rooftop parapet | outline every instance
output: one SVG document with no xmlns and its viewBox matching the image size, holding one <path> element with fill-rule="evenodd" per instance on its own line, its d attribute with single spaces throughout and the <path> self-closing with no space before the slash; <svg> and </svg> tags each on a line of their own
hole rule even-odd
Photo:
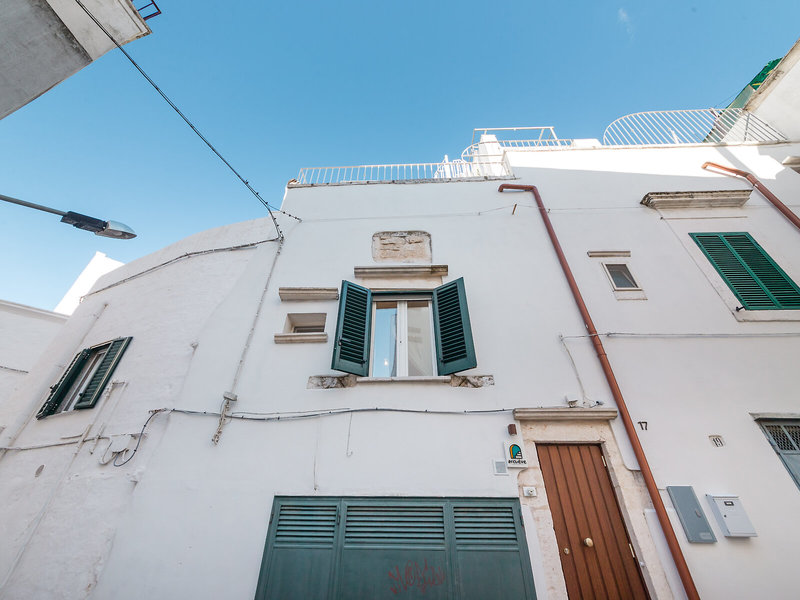
<svg viewBox="0 0 800 600">
<path fill-rule="evenodd" d="M 644 112 L 627 115 L 612 122 L 605 130 L 602 141 L 591 139 L 559 139 L 552 126 L 536 127 L 479 128 L 473 130 L 472 143 L 463 151 L 460 159 L 450 161 L 446 155 L 441 163 L 393 164 L 302 168 L 297 179 L 290 180 L 289 187 L 356 184 L 466 181 L 514 178 L 507 157 L 507 152 L 578 150 L 586 148 L 707 145 L 771 144 L 789 141 L 784 135 L 757 116 L 740 108 L 700 109 Z"/>
</svg>

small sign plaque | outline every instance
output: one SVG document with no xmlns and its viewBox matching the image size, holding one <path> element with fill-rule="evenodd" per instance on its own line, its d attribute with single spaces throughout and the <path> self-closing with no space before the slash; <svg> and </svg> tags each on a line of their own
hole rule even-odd
<svg viewBox="0 0 800 600">
<path fill-rule="evenodd" d="M 524 468 L 528 466 L 528 464 L 522 444 L 517 442 L 504 442 L 505 456 L 507 466 L 511 468 Z"/>
</svg>

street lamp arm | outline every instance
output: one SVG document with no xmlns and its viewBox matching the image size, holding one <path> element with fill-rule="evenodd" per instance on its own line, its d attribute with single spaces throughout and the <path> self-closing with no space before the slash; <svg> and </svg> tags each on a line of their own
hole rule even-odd
<svg viewBox="0 0 800 600">
<path fill-rule="evenodd" d="M 32 203 L 8 196 L 0 194 L 0 200 L 43 211 L 62 216 L 66 215 L 67 213 L 52 208 L 37 204 Z"/>
<path fill-rule="evenodd" d="M 92 232 L 99 236 L 117 239 L 131 239 L 137 236 L 131 228 L 124 224 L 114 221 L 107 221 L 71 211 L 64 212 L 53 208 L 29 202 L 8 196 L 0 194 L 0 200 L 38 210 L 61 216 L 61 222 L 68 224 L 80 229 Z"/>
</svg>

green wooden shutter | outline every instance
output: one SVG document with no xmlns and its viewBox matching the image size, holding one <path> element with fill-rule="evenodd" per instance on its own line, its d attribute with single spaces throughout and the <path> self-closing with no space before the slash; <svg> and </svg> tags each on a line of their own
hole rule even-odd
<svg viewBox="0 0 800 600">
<path fill-rule="evenodd" d="M 480 600 L 497 597 L 510 598 L 536 598 L 525 537 L 522 533 L 522 524 L 518 500 L 497 500 L 493 501 L 454 502 L 452 507 L 455 536 L 455 549 L 458 577 L 458 599 L 463 600 Z M 502 596 L 498 596 L 498 582 L 502 582 Z"/>
<path fill-rule="evenodd" d="M 428 600 L 446 600 L 450 597 L 446 578 L 449 568 L 446 540 L 445 510 L 442 501 L 421 501 L 410 499 L 397 500 L 386 499 L 344 499 L 344 534 L 338 571 L 338 588 L 335 598 L 351 600 L 357 599 L 370 600 L 399 597 L 424 598 Z"/>
<path fill-rule="evenodd" d="M 259 600 L 307 599 L 326 598 L 332 600 L 379 600 L 399 598 L 424 598 L 428 600 L 482 600 L 497 598 L 534 600 L 535 592 L 518 499 L 494 498 L 308 498 L 276 497 L 255 598 Z"/>
<path fill-rule="evenodd" d="M 106 352 L 100 363 L 75 404 L 73 409 L 86 409 L 93 408 L 97 402 L 111 377 L 122 355 L 128 346 L 132 338 L 127 337 L 114 340 L 110 343 Z"/>
<path fill-rule="evenodd" d="M 37 420 L 55 413 L 67 392 L 81 371 L 90 354 L 90 349 L 84 349 L 76 355 L 57 383 L 51 387 L 50 393 L 47 399 L 36 416 Z"/>
<path fill-rule="evenodd" d="M 441 286 L 433 291 L 433 315 L 436 340 L 438 371 L 439 375 L 446 375 L 478 366 L 477 362 L 472 335 L 463 277 Z"/>
<path fill-rule="evenodd" d="M 372 294 L 370 290 L 347 281 L 342 281 L 338 318 L 334 343 L 332 362 L 332 369 L 338 370 L 365 377 L 368 373 L 371 329 L 372 301 Z"/>
<path fill-rule="evenodd" d="M 339 509 L 339 499 L 282 498 L 275 501 L 270 534 L 267 539 L 264 557 L 255 596 L 256 600 L 305 600 L 330 597 L 329 590 L 332 582 Z"/>
<path fill-rule="evenodd" d="M 800 289 L 748 233 L 694 233 L 690 234 L 726 283 L 745 308 L 751 310 L 792 309 L 800 309 Z"/>
</svg>

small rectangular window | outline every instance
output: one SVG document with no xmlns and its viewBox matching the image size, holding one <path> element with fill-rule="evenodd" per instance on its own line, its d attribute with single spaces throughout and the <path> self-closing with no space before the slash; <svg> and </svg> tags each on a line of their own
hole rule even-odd
<svg viewBox="0 0 800 600">
<path fill-rule="evenodd" d="M 283 333 L 289 334 L 294 333 L 324 333 L 325 329 L 326 317 L 326 313 L 289 313 L 286 320 Z"/>
<path fill-rule="evenodd" d="M 94 407 L 109 382 L 114 370 L 132 338 L 128 337 L 114 340 L 85 349 L 76 355 L 58 382 L 52 387 L 48 398 L 37 415 L 39 419 L 53 414 Z"/>
<path fill-rule="evenodd" d="M 639 290 L 640 288 L 630 271 L 626 263 L 602 263 L 615 290 Z"/>
</svg>

